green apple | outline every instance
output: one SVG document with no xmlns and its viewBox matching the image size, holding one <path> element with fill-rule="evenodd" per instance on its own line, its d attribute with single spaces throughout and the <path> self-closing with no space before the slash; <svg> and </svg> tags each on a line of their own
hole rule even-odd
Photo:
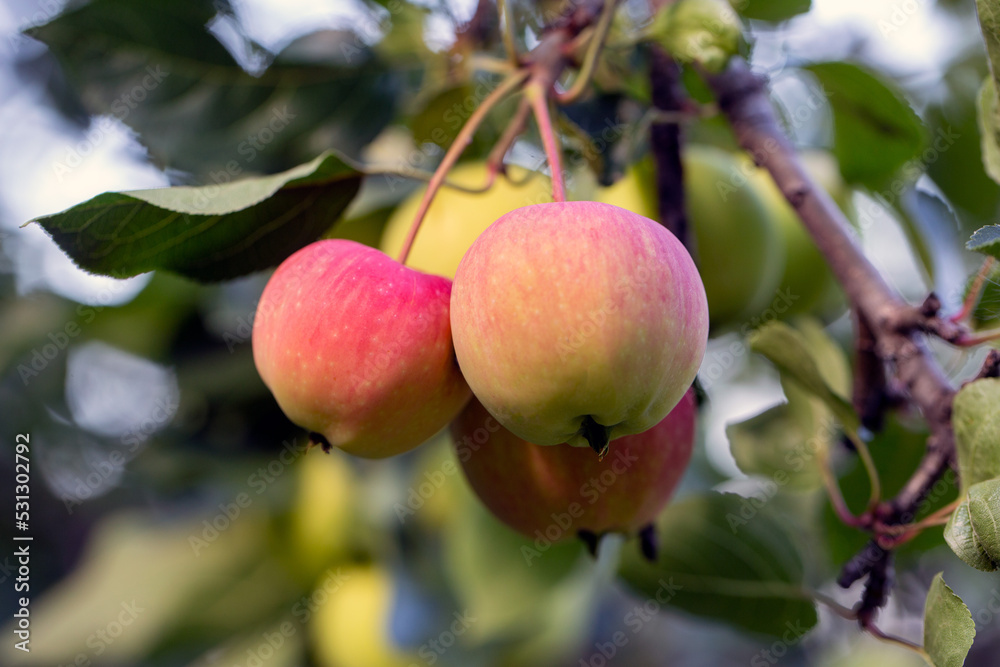
<svg viewBox="0 0 1000 667">
<path fill-rule="evenodd" d="M 408 266 L 424 272 L 452 278 L 463 255 L 481 233 L 499 217 L 521 206 L 551 201 L 551 184 L 547 177 L 535 175 L 519 186 L 503 176 L 498 176 L 492 186 L 483 193 L 472 193 L 443 186 L 437 193 L 426 215 L 406 262 Z M 382 250 L 392 257 L 397 258 L 412 225 L 426 187 L 422 187 L 415 192 L 396 209 L 387 223 L 380 246 Z M 486 181 L 487 173 L 485 162 L 459 164 L 448 173 L 447 181 L 469 188 L 481 188 Z M 507 166 L 508 174 L 517 182 L 524 181 L 532 172 L 513 166 Z"/>
<path fill-rule="evenodd" d="M 838 287 L 826 260 L 799 219 L 797 214 L 775 184 L 767 170 L 756 167 L 747 156 L 745 162 L 746 168 L 755 187 L 765 201 L 770 215 L 781 231 L 786 247 L 786 258 L 783 275 L 780 280 L 780 288 L 791 303 L 781 317 L 811 312 L 828 304 Z M 834 200 L 846 214 L 850 211 L 851 192 L 841 177 L 836 159 L 828 153 L 820 150 L 807 150 L 799 153 L 807 172 Z"/>
<path fill-rule="evenodd" d="M 571 444 L 605 451 L 608 440 L 644 431 L 661 421 L 680 400 L 695 377 L 705 351 L 708 329 L 708 307 L 701 279 L 689 253 L 673 235 L 657 222 L 621 208 L 596 202 L 565 202 L 525 206 L 502 216 L 477 239 L 459 264 L 452 292 L 452 329 L 458 362 L 476 397 L 503 426 L 527 441 L 543 445 Z"/>
<path fill-rule="evenodd" d="M 717 148 L 700 145 L 686 146 L 682 155 L 687 213 L 695 243 L 695 251 L 708 300 L 712 329 L 736 327 L 761 311 L 775 298 L 784 266 L 785 249 L 781 233 L 769 216 L 766 202 L 754 186 L 749 187 L 743 164 L 732 154 Z M 598 192 L 598 200 L 632 210 L 642 215 L 656 217 L 656 201 L 653 180 L 642 178 L 640 169 L 633 167 L 615 184 Z"/>
<path fill-rule="evenodd" d="M 505 524 L 529 537 L 543 537 L 555 541 L 576 536 L 578 531 L 585 530 L 598 534 L 613 531 L 632 534 L 652 522 L 668 501 L 688 465 L 694 445 L 696 414 L 696 403 L 692 389 L 682 399 L 664 419 L 647 431 L 623 437 L 615 441 L 613 451 L 601 461 L 587 450 L 566 445 L 543 447 L 528 442 L 495 423 L 491 428 L 491 414 L 474 398 L 451 426 L 457 457 L 470 485 L 484 505 Z"/>
<path fill-rule="evenodd" d="M 378 459 L 413 449 L 443 428 L 462 408 L 471 394 L 454 359 L 449 314 L 451 280 L 408 269 L 378 250 L 348 240 L 324 240 L 306 246 L 285 260 L 267 282 L 257 309 L 252 334 L 253 355 L 258 372 L 289 419 L 315 434 L 315 438 L 359 456 Z"/>
</svg>

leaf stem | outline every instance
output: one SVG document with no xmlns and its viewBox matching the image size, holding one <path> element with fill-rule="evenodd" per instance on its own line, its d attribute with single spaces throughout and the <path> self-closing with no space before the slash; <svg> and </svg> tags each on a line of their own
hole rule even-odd
<svg viewBox="0 0 1000 667">
<path fill-rule="evenodd" d="M 471 141 L 478 127 L 491 109 L 500 101 L 523 84 L 529 75 L 529 70 L 519 70 L 503 80 L 483 101 L 470 116 L 449 148 L 430 181 L 419 207 L 412 225 L 399 256 L 399 261 L 404 265 L 423 220 L 437 191 L 443 182 L 447 173 L 457 161 L 461 154 Z"/>
<path fill-rule="evenodd" d="M 856 432 L 848 432 L 847 435 L 854 446 L 864 466 L 870 482 L 870 493 L 869 502 L 865 512 L 872 513 L 881 501 L 881 497 L 882 493 L 880 479 L 878 471 L 866 442 L 859 437 Z"/>
<path fill-rule="evenodd" d="M 617 0 L 606 0 L 596 27 L 590 39 L 583 63 L 571 87 L 562 93 L 556 93 L 555 98 L 559 104 L 569 104 L 577 100 L 586 90 L 593 76 L 599 56 L 607 37 L 617 4 Z"/>
<path fill-rule="evenodd" d="M 861 519 L 853 515 L 848 507 L 831 469 L 828 453 L 824 452 L 818 456 L 819 469 L 832 506 L 839 519 L 846 525 L 854 527 L 861 527 L 863 523 Z"/>
<path fill-rule="evenodd" d="M 912 651 L 922 656 L 931 664 L 930 657 L 921 645 L 902 638 L 884 632 L 873 623 L 869 623 L 863 627 L 867 632 L 880 641 L 897 645 Z"/>
<path fill-rule="evenodd" d="M 972 285 L 963 302 L 961 310 L 950 318 L 950 322 L 957 323 L 963 321 L 971 316 L 981 296 L 983 288 L 988 277 L 993 268 L 996 261 L 994 257 L 990 256 L 985 259 L 980 268 Z"/>
</svg>

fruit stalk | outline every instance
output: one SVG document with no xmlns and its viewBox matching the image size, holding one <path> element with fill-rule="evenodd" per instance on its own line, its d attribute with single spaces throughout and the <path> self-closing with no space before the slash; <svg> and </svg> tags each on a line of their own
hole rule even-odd
<svg viewBox="0 0 1000 667">
<path fill-rule="evenodd" d="M 518 70 L 503 80 L 483 101 L 470 116 L 449 148 L 430 181 L 406 240 L 400 253 L 399 262 L 404 264 L 428 209 L 449 170 L 454 166 L 461 154 L 471 141 L 478 127 L 491 109 L 500 101 L 523 84 L 530 72 Z"/>
</svg>

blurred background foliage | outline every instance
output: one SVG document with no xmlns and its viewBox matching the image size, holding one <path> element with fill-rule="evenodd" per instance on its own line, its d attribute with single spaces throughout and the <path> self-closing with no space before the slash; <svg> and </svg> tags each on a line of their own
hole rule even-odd
<svg viewBox="0 0 1000 667">
<path fill-rule="evenodd" d="M 472 52 L 502 55 L 495 9 L 470 2 L 297 2 L 9 0 L 0 10 L 3 42 L 0 59 L 0 393 L 0 476 L 12 480 L 14 434 L 30 432 L 32 453 L 32 654 L 24 657 L 4 642 L 2 664 L 191 666 L 630 665 L 914 665 L 920 660 L 859 635 L 853 625 L 768 589 L 773 580 L 817 588 L 849 605 L 858 595 L 830 583 L 841 565 L 866 539 L 835 520 L 813 476 L 777 489 L 767 459 L 784 455 L 778 433 L 814 434 L 821 409 L 782 385 L 770 365 L 746 352 L 733 355 L 734 333 L 714 339 L 708 355 L 723 371 L 708 384 L 697 453 L 676 503 L 663 517 L 664 542 L 679 541 L 700 557 L 674 565 L 693 582 L 711 566 L 768 584 L 749 597 L 722 590 L 663 597 L 658 572 L 636 568 L 621 582 L 608 555 L 593 560 L 577 542 L 548 546 L 518 537 L 487 515 L 466 489 L 446 435 L 394 460 L 371 462 L 305 449 L 304 434 L 286 420 L 253 369 L 249 340 L 255 306 L 267 275 L 203 286 L 161 271 L 118 282 L 80 273 L 29 219 L 66 208 L 100 192 L 176 184 L 212 184 L 289 169 L 332 147 L 352 159 L 399 169 L 431 169 L 495 75 L 475 68 Z M 975 102 L 987 68 L 971 2 L 899 3 L 879 13 L 859 2 L 735 2 L 747 27 L 755 68 L 771 77 L 775 99 L 798 146 L 831 150 L 854 193 L 855 220 L 867 248 L 893 284 L 912 297 L 936 287 L 950 309 L 961 300 L 970 261 L 957 250 L 972 230 L 994 221 L 1000 190 L 982 171 Z M 566 109 L 559 120 L 577 193 L 614 179 L 646 153 L 649 103 L 645 50 L 628 37 L 644 20 L 644 1 L 623 4 L 592 95 Z M 1000 640 L 999 586 L 959 564 L 934 530 L 904 549 L 896 594 L 884 614 L 883 629 L 914 638 L 927 584 L 940 569 L 970 606 L 980 631 L 968 665 L 993 665 Z M 370 175 L 344 217 L 329 219 L 327 235 L 377 244 L 382 224 L 418 181 Z M 899 487 L 923 452 L 921 425 L 904 415 L 872 441 L 887 492 Z M 841 311 L 799 324 L 831 378 L 845 368 L 850 321 Z M 531 48 L 559 2 L 512 2 L 519 47 Z M 465 156 L 484 157 L 514 110 L 509 102 L 495 109 Z M 717 115 L 689 124 L 689 139 L 732 148 L 732 137 Z M 849 505 L 861 507 L 868 491 L 864 473 L 844 455 L 840 478 Z M 739 545 L 718 546 L 729 530 L 712 522 L 750 507 L 755 518 Z M 995 276 L 975 317 L 985 326 L 1000 318 L 1000 282 Z M 3 615 L 15 608 L 12 559 L 5 547 L 0 573 Z M 543 153 L 530 131 L 509 158 L 527 167 L 540 167 Z M 731 453 L 724 426 L 760 413 L 785 397 L 789 408 L 740 425 Z M 966 377 L 978 359 L 941 350 L 954 378 Z M 9 511 L 0 516 L 5 545 L 14 531 Z M 698 81 L 686 77 L 692 96 L 708 101 Z M 779 554 L 765 577 L 755 562 Z"/>
</svg>

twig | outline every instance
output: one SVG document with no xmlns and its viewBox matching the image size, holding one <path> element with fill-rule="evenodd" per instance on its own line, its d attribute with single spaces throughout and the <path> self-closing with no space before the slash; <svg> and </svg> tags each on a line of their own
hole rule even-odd
<svg viewBox="0 0 1000 667">
<path fill-rule="evenodd" d="M 854 313 L 856 333 L 852 399 L 853 406 L 859 417 L 862 426 L 874 432 L 880 431 L 883 426 L 885 409 L 887 405 L 887 383 L 885 365 L 875 350 L 875 338 L 865 317 L 859 311 Z"/>
<path fill-rule="evenodd" d="M 505 173 L 504 160 L 507 153 L 525 128 L 532 111 L 531 105 L 527 98 L 523 98 L 519 104 L 518 108 L 499 139 L 492 149 L 486 160 L 488 175 L 491 184 L 497 173 Z"/>
<path fill-rule="evenodd" d="M 617 4 L 619 0 L 606 0 L 597 25 L 592 35 L 581 67 L 571 87 L 562 93 L 556 93 L 555 97 L 558 104 L 569 104 L 577 100 L 587 89 L 594 73 L 599 56 L 605 42 Z"/>
<path fill-rule="evenodd" d="M 995 349 L 991 349 L 988 354 L 979 372 L 973 381 L 981 379 L 1000 377 L 1000 350 Z"/>
<path fill-rule="evenodd" d="M 681 124 L 654 121 L 650 129 L 650 144 L 656 167 L 656 183 L 659 206 L 659 221 L 679 239 L 692 256 L 697 257 L 694 238 L 690 231 L 687 219 L 681 156 L 681 150 L 683 141 Z M 681 71 L 679 65 L 658 46 L 653 50 L 650 72 L 652 100 L 655 110 L 664 115 L 682 113 L 688 106 L 687 97 L 680 80 Z"/>
<path fill-rule="evenodd" d="M 874 341 L 875 353 L 890 369 L 911 402 L 922 411 L 930 431 L 926 454 L 914 474 L 895 498 L 878 506 L 875 518 L 886 524 L 909 523 L 934 483 L 947 471 L 955 456 L 954 437 L 951 425 L 951 405 L 956 392 L 923 341 L 923 333 L 935 328 L 949 334 L 945 327 L 928 324 L 941 321 L 937 315 L 927 316 L 926 311 L 909 305 L 888 285 L 853 240 L 846 218 L 829 196 L 808 176 L 794 149 L 778 123 L 762 79 L 753 74 L 743 60 L 734 58 L 721 74 L 705 76 L 742 147 L 769 172 L 824 255 L 855 310 L 865 320 Z M 888 592 L 890 553 L 875 544 L 877 559 L 863 554 L 846 564 L 839 581 L 847 586 L 866 574 L 870 577 L 863 602 L 865 613 L 872 616 Z"/>
<path fill-rule="evenodd" d="M 502 99 L 522 85 L 528 77 L 529 72 L 521 70 L 504 79 L 483 101 L 470 116 L 449 148 L 430 181 L 422 199 L 414 220 L 399 256 L 399 263 L 405 263 L 418 231 L 434 197 L 452 166 L 456 163 L 461 154 L 471 141 L 478 127 L 489 111 Z"/>
</svg>

